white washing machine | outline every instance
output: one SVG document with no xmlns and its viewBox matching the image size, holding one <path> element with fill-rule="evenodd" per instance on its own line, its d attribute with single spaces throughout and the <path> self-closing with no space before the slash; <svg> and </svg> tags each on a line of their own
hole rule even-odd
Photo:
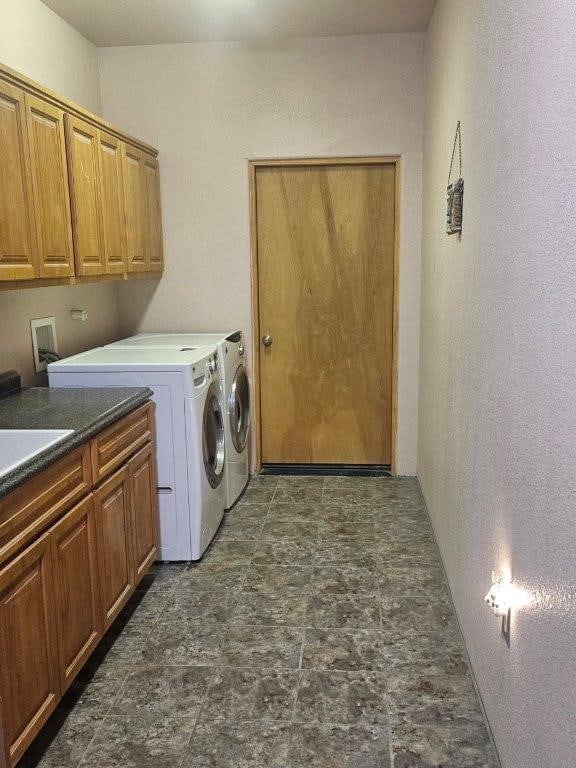
<svg viewBox="0 0 576 768">
<path fill-rule="evenodd" d="M 207 345 L 215 345 L 218 352 L 225 407 L 226 472 L 225 477 L 225 508 L 229 509 L 237 500 L 246 486 L 249 479 L 249 460 L 248 441 L 250 422 L 250 391 L 245 359 L 245 349 L 241 330 L 230 333 L 197 333 L 141 334 L 107 345 L 107 348 L 170 348 L 178 349 L 195 348 Z"/>
<path fill-rule="evenodd" d="M 158 559 L 168 561 L 198 560 L 214 536 L 223 517 L 225 498 L 225 451 L 224 412 L 216 349 L 214 345 L 187 351 L 169 348 L 98 348 L 48 365 L 49 386 L 54 387 L 88 387 L 147 386 L 152 390 L 155 407 L 157 469 L 160 542 Z"/>
</svg>

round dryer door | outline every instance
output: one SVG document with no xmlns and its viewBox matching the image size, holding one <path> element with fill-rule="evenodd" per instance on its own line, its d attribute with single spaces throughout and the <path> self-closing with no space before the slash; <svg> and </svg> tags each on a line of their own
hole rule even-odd
<svg viewBox="0 0 576 768">
<path fill-rule="evenodd" d="M 237 369 L 230 392 L 228 404 L 228 409 L 229 423 L 232 441 L 237 452 L 242 452 L 246 445 L 249 426 L 250 414 L 249 383 L 245 367 L 241 364 Z"/>
<path fill-rule="evenodd" d="M 222 482 L 225 460 L 224 435 L 224 425 L 221 404 L 218 395 L 219 390 L 214 382 L 209 388 L 206 398 L 203 417 L 203 458 L 206 475 L 211 487 L 215 488 Z"/>
</svg>

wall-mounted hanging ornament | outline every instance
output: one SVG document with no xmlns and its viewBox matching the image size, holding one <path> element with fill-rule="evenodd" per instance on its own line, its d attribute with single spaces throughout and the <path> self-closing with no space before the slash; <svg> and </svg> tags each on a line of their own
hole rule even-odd
<svg viewBox="0 0 576 768">
<path fill-rule="evenodd" d="M 462 230 L 463 208 L 463 198 L 464 182 L 462 176 L 462 157 L 461 136 L 460 121 L 458 121 L 455 135 L 448 178 L 447 195 L 447 217 L 446 232 L 449 234 L 460 233 Z M 452 173 L 456 148 L 457 144 L 459 153 L 459 177 L 456 181 L 451 182 Z"/>
</svg>

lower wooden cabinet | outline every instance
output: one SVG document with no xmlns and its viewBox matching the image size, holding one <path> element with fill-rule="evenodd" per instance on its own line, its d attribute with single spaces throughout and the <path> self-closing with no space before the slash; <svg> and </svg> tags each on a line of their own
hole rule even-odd
<svg viewBox="0 0 576 768">
<path fill-rule="evenodd" d="M 158 529 L 155 460 L 153 445 L 148 444 L 135 455 L 128 464 L 128 470 L 130 486 L 132 522 L 131 528 L 132 534 L 132 558 L 134 570 L 133 578 L 136 585 L 149 569 L 154 561 L 157 549 Z"/>
<path fill-rule="evenodd" d="M 13 560 L 0 573 L 0 678 L 4 735 L 7 763 L 14 765 L 57 705 L 61 692 L 54 595 L 52 538 L 49 532 Z"/>
<path fill-rule="evenodd" d="M 134 585 L 133 572 L 130 543 L 130 529 L 132 518 L 128 467 L 124 467 L 113 475 L 96 490 L 95 495 L 97 542 L 100 576 L 100 588 L 105 628 L 109 627 L 122 608 Z"/>
<path fill-rule="evenodd" d="M 136 585 L 154 561 L 157 549 L 157 522 L 154 444 L 149 441 L 142 446 L 134 440 L 134 451 L 117 470 L 79 500 L 69 497 L 74 505 L 22 551 L 0 566 L 0 705 L 7 766 L 15 765 L 49 716 L 107 629 L 125 605 Z M 132 435 L 134 418 L 134 411 L 118 423 L 120 439 L 123 425 L 127 433 Z M 4 515 L 20 514 L 16 505 L 0 508 L 0 524 Z M 30 495 L 45 481 L 43 473 L 31 482 Z M 26 486 L 21 486 L 17 491 L 19 500 Z M 91 449 L 97 444 L 98 436 L 93 439 Z M 152 412 L 149 404 L 140 408 Z"/>
<path fill-rule="evenodd" d="M 100 597 L 100 587 L 96 538 L 96 523 L 94 499 L 91 494 L 63 517 L 53 528 L 51 537 L 53 552 L 54 574 L 54 591 L 56 608 L 61 687 L 62 693 L 66 690 L 93 650 L 101 637 L 103 625 Z"/>
</svg>

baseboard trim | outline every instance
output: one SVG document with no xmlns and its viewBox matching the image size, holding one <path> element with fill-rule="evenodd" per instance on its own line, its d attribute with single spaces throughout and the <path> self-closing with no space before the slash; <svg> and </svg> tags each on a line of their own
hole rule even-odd
<svg viewBox="0 0 576 768">
<path fill-rule="evenodd" d="M 260 474 L 267 475 L 307 475 L 330 476 L 391 476 L 390 465 L 371 465 L 327 464 L 279 464 L 270 463 L 262 465 Z"/>
<path fill-rule="evenodd" d="M 416 476 L 418 483 L 419 491 L 424 505 L 425 513 L 432 531 L 435 546 L 452 609 L 462 641 L 463 648 L 469 671 L 476 693 L 482 715 L 488 732 L 489 738 L 496 764 L 496 768 L 502 768 L 502 764 L 490 722 L 487 715 L 486 710 L 474 669 L 472 665 L 459 617 L 457 613 L 450 583 L 448 579 L 446 570 L 438 541 L 432 520 L 419 478 L 420 477 Z"/>
</svg>

